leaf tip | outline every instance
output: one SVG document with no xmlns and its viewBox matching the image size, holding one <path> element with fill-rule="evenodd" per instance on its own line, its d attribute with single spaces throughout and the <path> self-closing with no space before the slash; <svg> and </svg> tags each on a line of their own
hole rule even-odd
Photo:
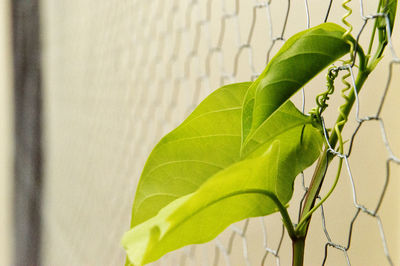
<svg viewBox="0 0 400 266">
<path fill-rule="evenodd" d="M 121 243 L 126 252 L 127 256 L 127 265 L 134 266 L 141 266 L 149 262 L 149 256 L 154 246 L 159 240 L 161 235 L 161 231 L 159 226 L 155 225 L 150 229 L 148 234 L 143 234 L 141 229 L 137 228 L 134 228 L 124 234 Z"/>
</svg>

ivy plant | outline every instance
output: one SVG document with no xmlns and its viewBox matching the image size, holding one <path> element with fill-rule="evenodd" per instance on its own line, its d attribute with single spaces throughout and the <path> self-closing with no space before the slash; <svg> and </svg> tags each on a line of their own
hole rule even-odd
<svg viewBox="0 0 400 266">
<path fill-rule="evenodd" d="M 303 265 L 304 245 L 312 212 L 316 209 L 315 200 L 321 187 L 326 169 L 333 157 L 328 149 L 338 145 L 341 152 L 342 142 L 340 134 L 358 92 L 381 57 L 388 40 L 387 28 L 392 30 L 397 1 L 381 1 L 377 10 L 388 14 L 387 19 L 376 19 L 367 56 L 363 49 L 345 29 L 333 23 L 325 23 L 298 33 L 288 39 L 255 82 L 236 83 L 219 88 L 206 98 L 181 125 L 161 139 L 151 153 L 144 167 L 137 189 L 132 211 L 131 228 L 123 237 L 122 242 L 127 254 L 127 265 L 143 265 L 156 260 L 165 254 L 186 245 L 202 243 L 212 240 L 230 224 L 250 217 L 263 216 L 276 212 L 281 212 L 283 222 L 293 243 L 293 265 Z M 357 91 L 351 90 L 341 110 L 335 128 L 329 137 L 329 146 L 325 142 L 326 135 L 321 124 L 321 116 L 328 93 L 309 116 L 300 112 L 290 100 L 291 96 L 324 69 L 347 54 L 353 55 L 353 51 L 357 53 L 359 62 L 356 83 Z M 293 182 L 298 174 L 318 160 L 298 225 L 294 225 L 286 210 L 293 193 Z M 372 43 L 377 30 L 379 38 L 379 44 L 376 53 L 371 56 Z M 389 20 L 390 28 L 385 24 Z"/>
</svg>

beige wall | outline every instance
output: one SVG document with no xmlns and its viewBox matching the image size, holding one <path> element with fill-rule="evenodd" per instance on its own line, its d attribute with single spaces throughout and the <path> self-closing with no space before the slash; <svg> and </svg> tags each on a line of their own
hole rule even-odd
<svg viewBox="0 0 400 266">
<path fill-rule="evenodd" d="M 9 1 L 0 1 L 0 237 L 0 265 L 11 265 L 12 251 L 12 228 L 11 224 L 12 198 L 12 148 L 12 112 L 11 67 L 10 42 L 9 5 Z"/>
<path fill-rule="evenodd" d="M 256 21 L 250 49 L 244 49 L 240 54 L 237 39 L 242 43 L 247 39 L 253 16 L 253 1 L 241 1 L 239 15 L 225 21 L 225 34 L 222 40 L 222 53 L 209 53 L 218 41 L 223 13 L 220 5 L 225 2 L 227 12 L 232 14 L 235 1 L 212 1 L 212 15 L 207 28 L 196 28 L 206 9 L 205 0 L 191 6 L 191 1 L 108 1 L 82 0 L 60 1 L 42 0 L 43 19 L 45 132 L 45 167 L 43 260 L 45 265 L 122 265 L 124 254 L 119 244 L 122 233 L 128 229 L 132 201 L 137 181 L 146 158 L 154 145 L 162 135 L 174 128 L 199 101 L 223 83 L 249 80 L 253 74 L 259 74 L 265 66 L 266 53 L 271 44 L 269 20 L 264 9 L 256 9 Z M 372 122 L 363 128 L 358 137 L 350 160 L 360 202 L 371 208 L 375 206 L 384 179 L 386 152 L 381 140 L 380 128 Z M 354 227 L 352 246 L 349 255 L 353 265 L 385 265 L 385 258 L 376 220 L 361 213 Z M 333 241 L 346 246 L 349 224 L 355 212 L 348 175 L 344 169 L 339 186 L 325 206 L 328 228 Z M 390 184 L 381 213 L 390 252 L 396 265 L 400 264 L 399 195 L 399 167 L 393 165 Z M 361 116 L 374 113 L 387 80 L 390 53 L 386 53 L 385 59 L 369 80 L 360 99 Z M 400 156 L 400 129 L 398 117 L 400 75 L 394 75 L 383 114 L 393 150 Z M 318 213 L 313 220 L 306 252 L 306 265 L 320 265 L 326 240 L 322 230 L 320 217 Z M 254 265 L 258 265 L 263 253 L 262 231 L 259 220 L 253 219 L 245 236 L 249 247 L 249 256 Z M 285 38 L 307 27 L 303 1 L 292 1 L 292 6 Z M 315 94 L 325 89 L 324 75 L 307 85 L 306 111 L 314 106 Z M 283 23 L 284 8 L 281 1 L 271 1 L 274 38 L 278 35 Z M 276 215 L 267 219 L 269 247 L 275 248 L 279 238 L 280 218 Z M 310 0 L 311 25 L 315 27 L 323 18 L 327 1 Z M 234 241 L 233 265 L 244 265 L 240 237 Z M 340 251 L 329 249 L 328 265 L 345 265 L 345 259 Z M 286 236 L 281 253 L 282 265 L 290 265 L 290 244 Z M 302 190 L 298 180 L 290 212 L 294 218 Z M 353 1 L 354 12 L 351 18 L 356 34 L 361 22 L 358 9 L 358 1 Z M 210 245 L 197 248 L 196 254 L 202 258 L 209 256 L 215 247 L 214 242 Z M 331 20 L 338 22 L 343 11 L 335 0 Z M 394 36 L 395 46 L 400 50 L 400 27 L 398 18 Z M 334 177 L 334 171 L 329 171 L 322 193 L 326 192 Z M 364 1 L 366 13 L 374 12 L 376 1 Z M 327 122 L 332 121 L 337 114 L 334 107 L 333 112 L 326 114 Z M 176 265 L 179 254 L 167 261 L 167 265 Z M 348 138 L 356 124 L 350 121 L 347 133 Z M 340 97 L 333 97 L 334 106 L 341 102 Z M 227 232 L 220 238 L 226 246 Z M 239 59 L 235 75 L 235 58 Z M 277 52 L 280 43 L 272 49 Z M 174 2 L 179 9 L 172 9 Z M 191 49 L 195 49 L 196 55 L 191 54 Z M 272 255 L 267 262 L 273 263 Z M 295 101 L 300 103 L 298 94 Z M 307 171 L 307 181 L 311 173 Z M 367 39 L 366 33 L 361 40 Z"/>
</svg>

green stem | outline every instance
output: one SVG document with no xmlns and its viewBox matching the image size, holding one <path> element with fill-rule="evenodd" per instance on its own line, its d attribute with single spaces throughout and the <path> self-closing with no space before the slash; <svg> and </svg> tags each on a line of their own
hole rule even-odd
<svg viewBox="0 0 400 266">
<path fill-rule="evenodd" d="M 376 19 L 374 26 L 366 57 L 359 45 L 357 51 L 359 58 L 359 71 L 355 83 L 355 87 L 349 94 L 345 104 L 340 107 L 340 113 L 335 124 L 335 128 L 328 140 L 330 147 L 327 144 L 318 161 L 308 190 L 305 198 L 305 202 L 299 218 L 299 224 L 295 229 L 296 239 L 292 238 L 293 248 L 293 266 L 303 266 L 305 240 L 312 215 L 316 209 L 322 202 L 319 205 L 315 206 L 315 202 L 318 196 L 328 167 L 334 156 L 333 154 L 329 152 L 330 148 L 335 149 L 338 141 L 340 142 L 340 152 L 343 153 L 343 143 L 341 137 L 341 133 L 358 94 L 372 70 L 375 68 L 380 59 L 387 44 L 387 40 L 381 37 L 377 50 L 371 59 L 371 52 L 378 24 Z M 323 200 L 325 200 L 332 192 L 338 180 L 338 176 L 336 176 L 335 182 L 328 194 Z M 383 2 L 383 1 L 380 0 L 378 6 L 379 11 Z M 342 159 L 340 163 L 341 166 Z"/>
<path fill-rule="evenodd" d="M 330 196 L 333 192 L 338 182 L 342 168 L 343 158 L 340 158 L 339 160 L 339 164 L 336 176 L 334 183 L 329 191 L 324 197 L 324 198 L 319 201 L 307 214 L 302 217 L 297 226 L 297 231 L 300 231 L 304 229 L 304 225 L 306 224 L 307 220 L 312 214 L 315 210 L 319 208 Z M 341 138 L 340 139 L 340 153 L 343 153 L 343 142 Z"/>
<path fill-rule="evenodd" d="M 302 219 L 311 219 L 311 214 L 308 214 L 312 209 L 315 203 L 315 201 L 318 195 L 327 169 L 334 156 L 328 152 L 329 147 L 325 147 L 324 151 L 319 159 L 308 190 L 302 212 L 301 213 L 300 220 L 302 224 L 307 223 L 306 229 L 298 228 L 303 230 L 296 230 L 296 234 L 305 235 L 307 231 L 308 227 L 308 222 L 306 222 Z M 363 51 L 361 47 L 357 44 L 357 52 L 359 56 L 360 66 L 358 75 L 355 84 L 357 89 L 357 93 L 359 93 L 362 87 L 370 72 L 368 70 L 365 64 L 366 59 Z M 344 120 L 346 120 L 351 110 L 356 98 L 355 90 L 354 89 L 349 92 L 348 99 L 345 105 L 341 107 L 341 113 L 337 119 L 336 124 L 343 124 L 337 128 L 340 134 L 341 130 L 342 131 L 344 124 L 340 123 Z M 334 130 L 329 140 L 329 142 L 332 148 L 335 148 L 338 140 L 338 136 Z"/>
<path fill-rule="evenodd" d="M 325 149 L 318 161 L 309 189 L 307 193 L 304 206 L 301 213 L 301 219 L 302 226 L 296 229 L 296 234 L 300 236 L 306 236 L 308 229 L 309 221 L 310 221 L 313 207 L 318 196 L 325 176 L 326 170 L 334 157 L 329 151 L 329 147 L 325 147 Z M 346 120 L 354 104 L 356 97 L 355 90 L 351 90 L 347 103 L 343 106 L 342 110 L 342 114 L 337 118 L 336 124 Z M 355 84 L 357 88 L 357 93 L 359 93 L 369 74 L 369 71 L 360 71 L 357 77 Z M 335 130 L 329 138 L 329 142 L 332 148 L 334 148 L 338 141 L 338 136 Z M 344 124 L 338 127 L 339 134 L 342 131 Z M 308 220 L 302 220 L 307 218 Z"/>
<path fill-rule="evenodd" d="M 298 238 L 292 241 L 292 253 L 293 251 L 292 258 L 292 266 L 303 266 L 304 260 L 304 255 L 305 241 L 305 237 L 300 237 L 302 238 Z"/>
<path fill-rule="evenodd" d="M 340 114 L 337 120 L 336 123 L 337 124 L 347 119 L 356 99 L 356 93 L 354 89 L 350 91 L 346 105 L 343 106 L 342 110 L 343 116 Z M 357 94 L 359 94 L 364 84 L 370 73 L 371 72 L 367 70 L 363 71 L 360 70 L 356 79 L 355 84 L 357 92 Z M 335 148 L 336 145 L 338 140 L 338 136 L 334 130 L 333 132 L 329 139 L 329 142 L 332 148 Z M 340 126 L 339 127 L 339 132 L 341 132 L 344 126 L 344 124 Z"/>
<path fill-rule="evenodd" d="M 281 214 L 283 223 L 285 226 L 291 239 L 296 239 L 297 237 L 296 236 L 294 227 L 286 207 L 283 205 L 275 194 L 267 190 L 261 189 L 247 189 L 239 191 L 238 191 L 231 193 L 228 194 L 223 197 L 222 197 L 217 200 L 220 200 L 241 194 L 261 194 L 268 197 L 269 198 L 273 201 L 278 208 L 278 209 Z"/>
<path fill-rule="evenodd" d="M 291 239 L 295 239 L 296 237 L 295 230 L 293 224 L 289 215 L 286 207 L 282 205 L 282 204 L 278 198 L 273 194 L 267 194 L 265 191 L 264 194 L 268 196 L 274 201 L 278 208 L 281 214 L 283 223 L 285 226 Z"/>
<path fill-rule="evenodd" d="M 315 200 L 318 195 L 327 169 L 329 164 L 333 157 L 333 156 L 329 154 L 326 147 L 322 155 L 319 159 L 310 184 L 309 189 L 307 193 L 304 205 L 301 214 L 300 222 L 305 217 L 312 208 L 315 202 Z M 306 236 L 308 226 L 310 217 L 306 222 L 306 228 L 298 232 L 299 235 Z M 296 228 L 297 230 L 300 228 Z"/>
<path fill-rule="evenodd" d="M 375 18 L 373 30 L 371 36 L 369 46 L 368 45 L 367 58 L 366 62 L 367 64 L 370 58 L 373 44 L 375 38 L 376 28 L 377 30 L 378 20 L 376 19 Z M 378 6 L 378 7 L 376 12 L 378 13 L 380 9 L 382 4 L 382 0 L 380 0 Z"/>
<path fill-rule="evenodd" d="M 377 24 L 377 20 L 375 20 L 374 23 L 375 23 L 374 26 L 372 33 L 372 38 L 371 36 L 370 42 L 368 47 L 367 56 L 367 60 L 366 62 L 367 64 L 370 57 L 372 49 L 373 43 L 375 38 L 374 38 L 375 36 Z"/>
</svg>

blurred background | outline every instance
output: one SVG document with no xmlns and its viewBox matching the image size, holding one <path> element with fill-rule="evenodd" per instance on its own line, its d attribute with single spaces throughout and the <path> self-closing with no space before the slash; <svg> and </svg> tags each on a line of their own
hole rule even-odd
<svg viewBox="0 0 400 266">
<path fill-rule="evenodd" d="M 129 229 L 131 209 L 136 186 L 146 159 L 160 138 L 181 123 L 202 99 L 223 84 L 253 80 L 262 72 L 267 62 L 279 49 L 285 40 L 297 32 L 322 23 L 328 14 L 328 20 L 342 25 L 341 18 L 346 12 L 338 1 L 319 0 L 297 1 L 181 0 L 171 1 L 153 0 L 143 1 L 135 0 L 107 1 L 81 0 L 59 1 L 42 0 L 38 1 L 0 1 L 0 265 L 123 265 L 124 253 L 120 243 L 123 233 Z M 382 103 L 381 120 L 364 122 L 355 138 L 348 169 L 344 166 L 338 187 L 324 205 L 324 217 L 319 210 L 314 215 L 306 245 L 305 265 L 321 265 L 325 257 L 328 265 L 400 265 L 400 167 L 395 162 L 400 154 L 400 80 L 398 58 L 400 51 L 400 26 L 398 17 L 393 30 L 392 47 L 387 47 L 383 59 L 367 81 L 359 98 L 359 117 L 374 116 Z M 283 236 L 279 214 L 241 222 L 230 227 L 215 240 L 207 244 L 188 247 L 168 255 L 154 265 L 291 265 L 291 244 L 287 236 Z M 360 35 L 360 43 L 366 50 L 374 21 L 370 19 L 363 29 L 364 16 L 375 14 L 378 0 L 354 0 L 349 5 L 354 12 L 348 19 L 353 26 L 352 35 Z M 315 105 L 315 96 L 326 89 L 325 70 L 306 86 L 304 108 L 307 113 Z M 331 128 L 337 116 L 337 107 L 344 102 L 339 92 L 344 86 L 337 78 L 335 95 L 331 98 L 330 107 L 324 114 L 327 126 Z M 298 177 L 289 213 L 296 218 L 301 198 L 304 194 L 303 179 Z M 354 109 L 344 133 L 345 139 L 350 139 L 358 126 Z M 328 191 L 335 175 L 336 160 L 328 172 L 321 196 Z M 375 217 L 356 207 L 361 205 L 374 212 L 383 195 L 383 202 Z M 301 91 L 292 99 L 300 109 L 303 104 Z M 304 183 L 307 187 L 311 179 L 312 168 L 305 171 Z M 329 247 L 327 257 L 324 250 L 328 242 L 337 248 Z M 387 88 L 385 102 L 380 99 Z"/>
</svg>

